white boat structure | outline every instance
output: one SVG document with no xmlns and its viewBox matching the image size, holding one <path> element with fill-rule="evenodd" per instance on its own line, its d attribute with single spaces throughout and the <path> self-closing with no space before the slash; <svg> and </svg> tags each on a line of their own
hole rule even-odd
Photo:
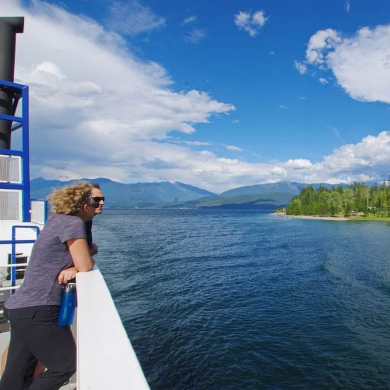
<svg viewBox="0 0 390 390">
<path fill-rule="evenodd" d="M 30 201 L 29 155 L 29 86 L 13 83 L 13 75 L 16 34 L 23 32 L 24 17 L 0 17 L 0 49 L 7 51 L 0 54 L 0 357 L 9 344 L 9 325 L 3 316 L 4 302 L 23 281 L 24 272 L 28 264 L 33 244 L 44 225 L 46 218 L 46 201 Z M 150 389 L 103 277 L 96 267 L 91 271 L 77 274 L 77 293 L 78 307 L 73 331 L 77 345 L 77 372 L 63 389 L 92 390 L 106 390 L 112 388 L 116 390 Z M 19 149 L 12 149 L 14 140 Z"/>
</svg>

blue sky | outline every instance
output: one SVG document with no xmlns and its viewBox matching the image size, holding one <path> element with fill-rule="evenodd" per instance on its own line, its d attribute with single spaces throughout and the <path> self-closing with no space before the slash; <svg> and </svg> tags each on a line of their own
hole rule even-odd
<svg viewBox="0 0 390 390">
<path fill-rule="evenodd" d="M 125 183 L 160 181 L 180 181 L 218 193 L 236 187 L 287 180 L 309 183 L 383 182 L 390 175 L 390 2 L 379 0 L 164 0 L 96 0 L 38 1 L 0 0 L 3 16 L 25 16 L 25 32 L 17 36 L 16 81 L 30 85 L 31 107 L 31 176 L 64 180 L 86 177 L 105 177 Z"/>
</svg>

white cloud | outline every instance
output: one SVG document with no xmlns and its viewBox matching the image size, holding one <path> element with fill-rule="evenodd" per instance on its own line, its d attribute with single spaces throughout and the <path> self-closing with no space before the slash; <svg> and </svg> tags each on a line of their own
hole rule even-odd
<svg viewBox="0 0 390 390">
<path fill-rule="evenodd" d="M 241 11 L 235 15 L 235 22 L 236 26 L 245 31 L 252 37 L 255 37 L 259 32 L 260 28 L 262 28 L 265 24 L 268 19 L 265 15 L 264 11 L 260 10 L 252 13 L 248 12 Z"/>
<path fill-rule="evenodd" d="M 390 162 L 390 131 L 384 131 L 375 136 L 367 136 L 360 142 L 354 145 L 346 145 L 334 150 L 332 154 L 324 157 L 322 161 L 314 163 L 306 159 L 291 159 L 285 162 L 280 161 L 265 163 L 248 163 L 235 159 L 221 159 L 209 152 L 204 152 L 201 164 L 196 163 L 197 168 L 192 172 L 199 177 L 199 183 L 205 183 L 204 188 L 210 188 L 209 183 L 213 181 L 212 189 L 216 192 L 236 187 L 262 183 L 276 182 L 282 180 L 288 180 L 306 183 L 323 183 L 336 184 L 342 182 L 348 183 L 374 181 L 379 183 L 388 177 Z"/>
<path fill-rule="evenodd" d="M 338 33 L 334 30 L 330 29 L 321 30 L 312 36 L 309 41 L 308 46 L 306 53 L 306 59 L 309 64 L 315 64 L 320 65 L 325 63 L 326 59 L 327 51 L 333 49 L 336 45 L 341 43 L 342 41 Z"/>
<path fill-rule="evenodd" d="M 360 169 L 366 167 L 381 167 L 385 166 L 389 167 L 390 163 L 390 157 L 389 153 L 390 147 L 390 132 L 382 131 L 377 137 L 370 135 L 366 137 L 359 143 L 355 145 L 345 145 L 335 150 L 333 154 L 325 158 L 322 166 L 336 170 L 341 171 L 353 169 Z"/>
<path fill-rule="evenodd" d="M 375 136 L 369 135 L 360 142 L 356 144 L 345 145 L 333 151 L 333 155 L 325 156 L 323 160 L 317 163 L 312 163 L 307 160 L 289 160 L 285 166 L 287 170 L 287 176 L 292 180 L 314 183 L 324 182 L 332 184 L 343 182 L 350 184 L 354 182 L 373 181 L 381 182 L 388 177 L 390 162 L 390 131 L 384 131 Z"/>
<path fill-rule="evenodd" d="M 226 145 L 226 149 L 232 151 L 242 152 L 243 150 L 242 148 L 232 145 Z"/>
<path fill-rule="evenodd" d="M 185 41 L 193 44 L 197 44 L 199 43 L 205 38 L 206 34 L 206 30 L 202 29 L 195 29 L 191 31 L 184 37 L 184 39 Z"/>
<path fill-rule="evenodd" d="M 212 142 L 180 141 L 180 133 L 195 133 L 197 123 L 212 122 L 216 116 L 229 113 L 235 108 L 230 104 L 217 101 L 205 92 L 194 90 L 178 93 L 172 89 L 172 81 L 164 68 L 154 62 L 142 61 L 127 49 L 124 41 L 119 35 L 105 30 L 91 19 L 73 15 L 45 3 L 35 1 L 33 10 L 23 8 L 15 1 L 4 3 L 4 12 L 10 15 L 25 15 L 25 33 L 17 35 L 17 48 L 16 81 L 30 85 L 30 112 L 32 177 L 42 176 L 48 179 L 66 179 L 86 177 L 105 177 L 127 183 L 143 181 L 180 181 L 218 192 L 245 185 L 290 180 L 309 183 L 320 182 L 338 183 L 342 179 L 353 181 L 388 178 L 390 162 L 390 131 L 365 137 L 359 144 L 343 146 L 319 162 L 297 158 L 286 161 L 251 163 L 243 161 L 236 156 L 232 158 L 222 157 L 213 149 L 221 151 L 221 144 L 215 146 Z M 338 62 L 328 54 L 322 55 L 323 65 L 331 66 Z M 240 147 L 224 144 L 223 153 L 242 152 Z M 172 130 L 176 130 L 175 139 L 172 138 Z M 331 53 L 337 53 L 336 45 Z"/>
<path fill-rule="evenodd" d="M 184 18 L 183 24 L 189 24 L 195 22 L 197 19 L 197 17 L 193 15 L 191 16 L 190 16 L 185 19 Z"/>
<path fill-rule="evenodd" d="M 119 32 L 125 35 L 134 35 L 151 31 L 159 28 L 165 25 L 165 21 L 163 18 L 156 15 L 148 8 L 144 6 L 137 0 L 115 0 L 110 3 L 108 7 L 108 11 L 106 23 L 111 30 Z"/>
<path fill-rule="evenodd" d="M 173 140 L 175 141 L 168 141 L 170 142 L 180 144 L 184 144 L 194 146 L 210 146 L 211 144 L 210 142 L 192 141 L 185 141 L 177 140 L 179 141 Z"/>
<path fill-rule="evenodd" d="M 307 169 L 312 167 L 312 163 L 309 160 L 305 159 L 297 159 L 293 160 L 288 160 L 286 164 L 287 167 L 298 169 Z"/>
<path fill-rule="evenodd" d="M 280 166 L 274 166 L 271 171 L 272 175 L 279 177 L 278 182 L 280 178 L 286 177 L 287 175 L 287 170 L 284 168 Z"/>
<path fill-rule="evenodd" d="M 295 68 L 297 69 L 300 74 L 305 74 L 307 70 L 307 66 L 304 63 L 296 61 L 294 63 Z"/>
<path fill-rule="evenodd" d="M 362 101 L 376 101 L 390 103 L 390 24 L 372 28 L 364 27 L 358 30 L 355 36 L 346 38 L 339 32 L 329 29 L 319 31 L 310 38 L 306 54 L 306 59 L 304 63 L 296 63 L 297 69 L 302 75 L 308 66 L 318 67 L 321 71 L 331 71 L 337 82 L 352 98 Z"/>
<path fill-rule="evenodd" d="M 199 153 L 191 154 L 191 159 L 186 160 L 186 173 L 179 169 L 174 172 L 183 180 L 181 174 L 194 176 L 192 183 L 215 192 L 221 192 L 225 190 L 241 186 L 263 183 L 276 182 L 282 180 L 288 180 L 306 183 L 325 183 L 334 184 L 342 182 L 348 183 L 368 181 L 375 181 L 379 182 L 388 177 L 390 162 L 390 132 L 384 131 L 376 136 L 368 136 L 356 145 L 346 145 L 334 150 L 333 154 L 324 157 L 322 161 L 314 163 L 306 159 L 291 159 L 285 162 L 248 163 L 237 159 L 221 158 L 206 150 Z M 178 165 L 182 164 L 180 158 L 176 161 Z"/>
<path fill-rule="evenodd" d="M 174 130 L 184 133 L 193 133 L 195 124 L 209 122 L 214 115 L 226 113 L 234 110 L 234 106 L 214 100 L 205 92 L 194 90 L 178 93 L 170 89 L 171 81 L 164 68 L 153 62 L 141 61 L 126 49 L 120 36 L 106 31 L 90 19 L 72 15 L 62 9 L 36 1 L 33 10 L 24 9 L 15 1 L 8 5 L 8 15 L 25 15 L 25 32 L 17 36 L 17 48 L 16 81 L 30 85 L 30 109 L 32 170 L 33 176 L 41 175 L 49 178 L 89 177 L 106 175 L 111 178 L 128 182 L 141 173 L 146 180 L 161 180 L 165 173 L 153 174 L 146 170 L 138 172 L 138 167 L 146 164 L 147 160 L 158 158 L 175 162 L 188 160 L 192 152 L 187 147 L 161 143 Z"/>
</svg>

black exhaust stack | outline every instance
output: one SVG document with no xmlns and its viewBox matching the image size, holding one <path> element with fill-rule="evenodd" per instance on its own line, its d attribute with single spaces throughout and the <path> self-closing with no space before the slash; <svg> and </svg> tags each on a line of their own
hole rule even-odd
<svg viewBox="0 0 390 390">
<path fill-rule="evenodd" d="M 18 33 L 22 33 L 24 28 L 24 17 L 0 17 L 0 79 L 7 81 L 14 82 L 15 51 L 16 35 Z M 11 128 L 12 124 L 10 121 L 0 120 L 0 149 L 10 149 L 11 139 Z M 0 91 L 0 114 L 13 115 L 12 108 L 12 92 L 2 89 Z"/>
</svg>

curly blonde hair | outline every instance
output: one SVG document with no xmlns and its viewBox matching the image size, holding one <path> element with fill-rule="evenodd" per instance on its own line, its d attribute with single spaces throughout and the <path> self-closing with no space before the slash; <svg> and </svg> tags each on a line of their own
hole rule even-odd
<svg viewBox="0 0 390 390">
<path fill-rule="evenodd" d="M 54 214 L 61 214 L 76 215 L 80 210 L 83 205 L 89 204 L 90 200 L 91 192 L 94 187 L 93 184 L 86 182 L 79 182 L 59 189 L 55 189 L 48 197 L 48 200 L 50 204 L 51 208 L 51 212 Z"/>
</svg>

